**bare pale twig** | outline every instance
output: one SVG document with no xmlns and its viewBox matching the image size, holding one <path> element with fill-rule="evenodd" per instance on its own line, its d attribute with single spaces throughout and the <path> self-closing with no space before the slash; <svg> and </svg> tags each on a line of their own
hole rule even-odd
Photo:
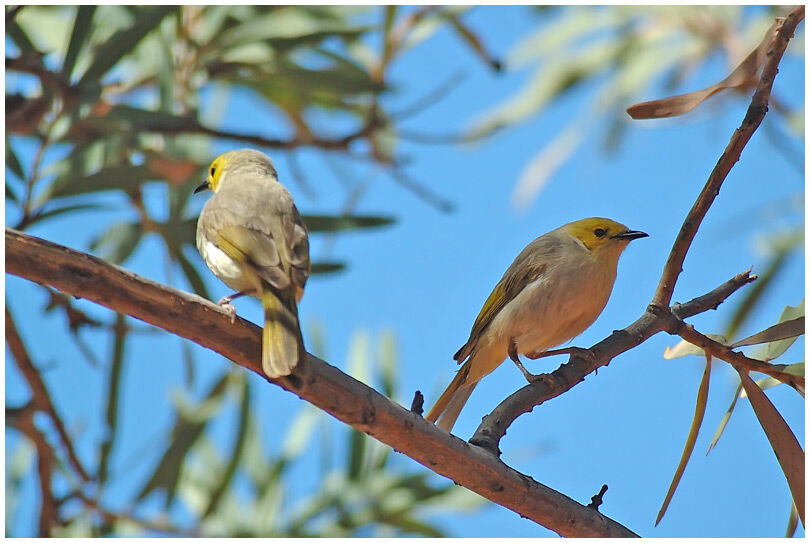
<svg viewBox="0 0 810 543">
<path fill-rule="evenodd" d="M 5 313 L 6 323 L 5 327 L 6 341 L 20 371 L 31 389 L 33 400 L 33 404 L 37 409 L 47 413 L 57 431 L 70 463 L 84 482 L 91 481 L 90 477 L 80 461 L 60 416 L 57 412 L 42 378 L 29 356 L 24 344 L 18 332 L 11 314 L 6 304 Z"/>
<path fill-rule="evenodd" d="M 415 414 L 314 356 L 306 355 L 293 375 L 270 382 L 288 390 L 344 422 L 401 452 L 439 474 L 564 536 L 597 537 L 615 536 L 630 537 L 636 535 L 622 525 L 510 468 L 488 452 L 444 432 Z M 260 375 L 261 329 L 240 318 L 232 325 L 230 314 L 212 302 L 140 277 L 101 259 L 18 232 L 6 229 L 6 268 L 8 272 L 38 283 L 50 285 L 68 294 L 87 299 L 154 325 L 216 351 L 236 363 Z"/>
</svg>

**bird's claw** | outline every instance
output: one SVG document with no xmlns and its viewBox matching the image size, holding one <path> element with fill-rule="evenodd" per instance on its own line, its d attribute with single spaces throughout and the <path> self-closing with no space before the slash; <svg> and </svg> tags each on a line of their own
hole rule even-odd
<svg viewBox="0 0 810 543">
<path fill-rule="evenodd" d="M 231 298 L 227 296 L 219 300 L 218 305 L 230 314 L 231 324 L 235 324 L 236 318 L 236 310 L 235 306 L 230 303 Z"/>
</svg>

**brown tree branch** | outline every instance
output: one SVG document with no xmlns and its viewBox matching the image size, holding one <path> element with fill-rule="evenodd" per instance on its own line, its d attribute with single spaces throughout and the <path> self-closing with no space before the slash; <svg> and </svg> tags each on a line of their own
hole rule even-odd
<svg viewBox="0 0 810 543">
<path fill-rule="evenodd" d="M 34 414 L 38 410 L 33 399 L 27 404 L 19 409 L 15 409 L 11 414 L 7 408 L 6 415 L 6 423 L 10 426 L 17 429 L 33 443 L 37 452 L 37 469 L 41 498 L 40 515 L 38 523 L 38 537 L 49 537 L 54 526 L 58 525 L 58 507 L 52 491 L 52 475 L 56 459 L 54 452 L 44 435 L 38 430 L 34 422 Z"/>
<path fill-rule="evenodd" d="M 637 535 L 624 526 L 511 468 L 489 453 L 439 429 L 432 424 L 318 358 L 308 354 L 301 362 L 293 375 L 270 382 L 290 391 L 342 421 L 401 452 L 435 472 L 564 536 L 595 537 L 619 536 L 628 537 Z M 49 285 L 71 295 L 87 299 L 144 321 L 218 352 L 235 363 L 263 376 L 260 365 L 261 329 L 241 318 L 231 325 L 230 314 L 212 302 L 140 277 L 101 259 L 6 228 L 6 271 L 35 282 Z"/>
<path fill-rule="evenodd" d="M 18 332 L 7 304 L 5 310 L 5 332 L 7 344 L 21 373 L 27 382 L 32 392 L 32 404 L 36 410 L 45 412 L 49 417 L 57 431 L 70 463 L 84 482 L 91 481 L 90 477 L 80 461 L 62 420 L 55 408 L 48 390 L 38 370 L 33 363 Z"/>
<path fill-rule="evenodd" d="M 688 250 L 702 221 L 719 192 L 724 180 L 735 163 L 739 160 L 742 151 L 762 121 L 768 109 L 768 102 L 774 79 L 778 71 L 778 66 L 796 27 L 804 18 L 805 6 L 798 6 L 788 15 L 769 48 L 761 76 L 742 124 L 735 131 L 683 223 L 666 263 L 652 303 L 664 308 L 670 304 L 675 286 Z"/>
<path fill-rule="evenodd" d="M 572 354 L 568 362 L 550 374 L 548 379 L 539 380 L 520 389 L 500 403 L 489 415 L 485 416 L 470 441 L 500 455 L 498 445 L 510 424 L 519 416 L 530 411 L 536 406 L 567 391 L 581 381 L 590 373 L 607 364 L 616 356 L 636 346 L 658 332 L 665 331 L 675 334 L 673 321 L 713 308 L 738 288 L 756 278 L 747 273 L 739 275 L 712 291 L 686 304 L 669 307 L 676 282 L 682 269 L 683 261 L 700 224 L 718 193 L 722 183 L 766 113 L 768 100 L 778 65 L 798 23 L 804 18 L 804 6 L 797 6 L 786 19 L 770 46 L 760 80 L 742 124 L 735 132 L 688 214 L 674 243 L 652 301 L 643 315 L 628 327 L 617 331 L 591 348 L 593 359 L 589 361 Z M 724 353 L 729 362 L 746 363 L 740 359 L 745 355 Z M 775 366 L 768 364 L 764 369 L 771 371 Z"/>
<path fill-rule="evenodd" d="M 804 376 L 787 373 L 781 371 L 786 366 L 772 364 L 759 360 L 750 358 L 739 352 L 735 351 L 728 346 L 718 342 L 697 331 L 693 326 L 677 319 L 673 319 L 670 331 L 688 342 L 701 348 L 711 355 L 727 362 L 740 371 L 753 371 L 768 375 L 794 388 L 804 388 L 805 380 Z"/>
</svg>

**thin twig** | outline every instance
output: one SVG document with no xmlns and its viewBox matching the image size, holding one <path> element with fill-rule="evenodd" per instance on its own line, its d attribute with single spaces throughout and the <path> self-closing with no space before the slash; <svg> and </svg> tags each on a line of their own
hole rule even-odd
<svg viewBox="0 0 810 543">
<path fill-rule="evenodd" d="M 54 452 L 44 435 L 37 429 L 33 418 L 37 409 L 34 399 L 22 408 L 15 410 L 13 416 L 7 416 L 6 421 L 8 425 L 17 429 L 33 443 L 37 452 L 37 469 L 41 498 L 40 514 L 38 524 L 38 537 L 50 537 L 52 528 L 58 524 L 58 506 L 54 497 L 52 487 L 52 475 L 56 459 Z"/>
<path fill-rule="evenodd" d="M 454 207 L 453 203 L 432 191 L 426 186 L 413 179 L 398 167 L 394 167 L 389 172 L 392 179 L 422 200 L 444 213 L 449 213 L 453 211 Z"/>
<path fill-rule="evenodd" d="M 682 270 L 684 259 L 701 223 L 717 195 L 726 177 L 733 166 L 739 159 L 742 151 L 762 121 L 768 109 L 768 100 L 781 59 L 798 23 L 804 18 L 804 6 L 798 6 L 788 15 L 776 36 L 767 54 L 767 59 L 747 112 L 739 128 L 734 132 L 728 145 L 715 166 L 706 183 L 684 221 L 666 263 L 653 299 L 654 304 L 663 308 L 670 304 L 676 282 Z"/>
<path fill-rule="evenodd" d="M 804 388 L 805 380 L 803 376 L 783 372 L 780 368 L 785 366 L 776 365 L 750 358 L 739 352 L 732 350 L 730 347 L 716 341 L 697 331 L 692 325 L 673 319 L 671 332 L 678 335 L 688 342 L 701 348 L 713 356 L 729 363 L 739 370 L 754 371 L 768 375 L 794 388 Z"/>
<path fill-rule="evenodd" d="M 57 431 L 70 463 L 84 482 L 89 482 L 91 479 L 78 457 L 71 440 L 60 417 L 57 412 L 42 378 L 29 356 L 24 344 L 18 332 L 7 304 L 6 303 L 5 314 L 5 327 L 6 341 L 18 368 L 30 387 L 33 398 L 33 405 L 38 409 L 48 414 Z"/>
</svg>

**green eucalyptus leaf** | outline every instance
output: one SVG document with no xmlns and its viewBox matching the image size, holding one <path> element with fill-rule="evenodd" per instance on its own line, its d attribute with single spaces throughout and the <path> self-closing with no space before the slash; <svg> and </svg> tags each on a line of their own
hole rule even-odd
<svg viewBox="0 0 810 543">
<path fill-rule="evenodd" d="M 797 337 L 787 339 L 774 342 L 768 344 L 766 352 L 766 360 L 772 360 L 780 356 L 796 341 Z M 788 320 L 804 316 L 804 298 L 798 306 L 786 306 L 781 315 L 778 322 L 784 322 Z"/>
<path fill-rule="evenodd" d="M 167 5 L 138 7 L 134 20 L 129 27 L 120 29 L 102 44 L 95 48 L 92 62 L 81 78 L 79 84 L 81 85 L 98 81 L 126 55 L 131 52 L 146 35 L 157 27 L 165 16 L 177 10 L 179 6 Z"/>
<path fill-rule="evenodd" d="M 155 470 L 137 495 L 136 500 L 140 501 L 154 491 L 160 489 L 164 490 L 166 507 L 172 502 L 176 493 L 180 474 L 189 452 L 202 435 L 209 420 L 218 410 L 221 403 L 222 396 L 230 379 L 229 374 L 226 373 L 211 387 L 203 404 L 211 407 L 206 409 L 206 416 L 196 416 L 189 418 L 189 411 L 184 409 L 177 409 L 177 420 L 171 434 L 170 442 L 162 456 Z"/>
<path fill-rule="evenodd" d="M 5 147 L 6 151 L 5 157 L 6 161 L 5 165 L 7 170 L 8 170 L 21 181 L 25 180 L 25 175 L 23 169 L 16 153 L 11 143 L 11 139 L 7 134 Z"/>
<path fill-rule="evenodd" d="M 201 517 L 203 519 L 209 517 L 217 508 L 227 489 L 231 485 L 238 466 L 240 464 L 247 437 L 247 433 L 249 425 L 250 404 L 250 390 L 249 381 L 243 377 L 241 391 L 241 400 L 237 430 L 237 433 L 231 450 L 227 456 L 228 460 L 222 476 L 217 485 L 210 495 L 210 499 Z"/>
<path fill-rule="evenodd" d="M 98 251 L 105 259 L 116 264 L 120 264 L 127 260 L 138 246 L 143 234 L 143 228 L 141 224 L 137 222 L 122 222 L 114 225 L 98 237 L 93 240 L 90 245 L 90 249 L 94 251 Z"/>
<path fill-rule="evenodd" d="M 322 232 L 333 232 L 358 229 L 373 228 L 389 225 L 395 222 L 395 218 L 380 216 L 356 215 L 308 215 L 304 214 L 302 218 L 306 226 L 309 233 Z"/>
<path fill-rule="evenodd" d="M 111 206 L 99 203 L 87 203 L 85 204 L 76 204 L 64 205 L 53 207 L 44 211 L 39 211 L 29 220 L 28 225 L 34 224 L 66 214 L 72 214 L 79 211 L 89 211 L 105 209 L 110 209 Z"/>
<path fill-rule="evenodd" d="M 92 20 L 97 6 L 91 5 L 82 5 L 77 7 L 76 11 L 76 15 L 69 43 L 61 71 L 63 76 L 69 80 L 71 76 L 79 54 L 84 46 L 87 42 L 92 30 Z"/>
<path fill-rule="evenodd" d="M 72 172 L 56 178 L 37 200 L 40 204 L 52 199 L 61 198 L 111 190 L 121 190 L 126 191 L 136 189 L 142 184 L 155 178 L 154 174 L 150 172 L 146 165 L 121 165 L 117 166 L 108 166 L 97 172 L 86 176 L 79 172 Z"/>
<path fill-rule="evenodd" d="M 311 275 L 330 274 L 340 272 L 346 269 L 346 264 L 341 262 L 319 261 L 311 263 L 311 269 L 310 271 Z"/>
<path fill-rule="evenodd" d="M 184 274 L 195 293 L 207 299 L 211 299 L 206 286 L 198 271 L 182 251 L 175 254 L 175 259 L 180 266 Z"/>
</svg>

